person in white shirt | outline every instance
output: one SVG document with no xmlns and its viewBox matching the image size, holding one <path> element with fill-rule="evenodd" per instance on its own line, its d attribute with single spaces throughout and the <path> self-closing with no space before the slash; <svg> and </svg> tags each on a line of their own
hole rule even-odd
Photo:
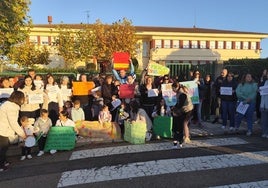
<svg viewBox="0 0 268 188">
<path fill-rule="evenodd" d="M 75 123 L 79 121 L 84 121 L 85 119 L 85 114 L 83 110 L 80 106 L 80 99 L 79 101 L 78 99 L 74 101 L 74 106 L 72 107 L 71 114 L 71 118 Z"/>
<path fill-rule="evenodd" d="M 63 101 L 61 92 L 53 76 L 54 75 L 48 74 L 47 76 L 46 83 L 44 88 L 47 95 L 48 96 L 47 107 L 43 107 L 46 109 L 48 109 L 49 114 L 49 118 L 51 119 L 53 125 L 55 125 L 57 120 L 59 116 L 59 112 L 63 110 Z"/>
</svg>

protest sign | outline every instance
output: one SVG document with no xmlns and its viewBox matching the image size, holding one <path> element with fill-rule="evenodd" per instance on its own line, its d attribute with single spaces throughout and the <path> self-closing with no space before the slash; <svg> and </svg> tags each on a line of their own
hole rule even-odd
<svg viewBox="0 0 268 188">
<path fill-rule="evenodd" d="M 90 81 L 92 82 L 72 82 L 73 88 L 73 95 L 89 95 L 91 91 L 95 86 L 94 82 Z"/>
<path fill-rule="evenodd" d="M 169 84 L 161 84 L 161 88 L 162 94 L 163 99 L 164 99 L 167 106 L 173 106 L 175 105 L 177 101 L 176 94 L 172 89 L 172 83 L 167 83 Z"/>
<path fill-rule="evenodd" d="M 123 99 L 126 98 L 134 98 L 134 94 L 135 86 L 134 84 L 121 84 L 119 87 L 119 93 L 120 91 L 119 96 L 119 98 Z"/>
<path fill-rule="evenodd" d="M 161 65 L 157 63 L 153 63 L 151 61 L 148 65 L 148 75 L 157 76 L 161 76 L 169 74 L 170 69 L 168 67 Z"/>
<path fill-rule="evenodd" d="M 243 102 L 240 102 L 236 109 L 237 112 L 243 115 L 245 115 L 246 112 L 249 106 L 249 104 L 243 104 Z"/>
<path fill-rule="evenodd" d="M 263 86 L 259 87 L 260 91 L 260 95 L 262 96 L 263 95 L 268 95 L 268 86 L 266 85 L 267 86 Z"/>
<path fill-rule="evenodd" d="M 232 95 L 233 91 L 232 93 L 232 87 L 220 87 L 220 95 Z"/>
<path fill-rule="evenodd" d="M 75 146 L 75 135 L 74 128 L 72 127 L 51 127 L 48 133 L 46 142 L 44 151 L 48 151 L 53 149 L 58 150 L 70 150 L 74 148 Z"/>
<path fill-rule="evenodd" d="M 129 67 L 129 65 L 130 61 L 129 63 L 130 55 L 126 52 L 117 52 L 113 53 L 113 66 L 115 70 L 117 70 L 128 69 Z"/>
<path fill-rule="evenodd" d="M 28 94 L 28 103 L 31 104 L 42 104 L 43 102 L 43 94 L 42 93 L 40 94 Z"/>
<path fill-rule="evenodd" d="M 193 104 L 199 104 L 199 95 L 197 83 L 194 81 L 187 81 L 183 82 L 180 82 L 180 84 L 186 86 L 188 89 L 188 93 L 191 98 Z"/>
<path fill-rule="evenodd" d="M 12 93 L 14 90 L 14 88 L 0 88 L 0 98 L 9 98 Z"/>
</svg>

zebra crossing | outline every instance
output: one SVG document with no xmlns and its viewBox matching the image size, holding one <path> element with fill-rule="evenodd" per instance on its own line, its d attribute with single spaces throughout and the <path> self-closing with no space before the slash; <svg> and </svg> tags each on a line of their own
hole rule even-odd
<svg viewBox="0 0 268 188">
<path fill-rule="evenodd" d="M 102 166 L 63 171 L 56 187 L 61 187 L 85 185 L 93 185 L 94 183 L 103 182 L 129 180 L 136 178 L 140 178 L 182 173 L 191 172 L 202 172 L 212 170 L 218 170 L 232 168 L 232 169 L 246 167 L 253 165 L 257 165 L 268 164 L 268 151 L 236 151 L 232 153 L 213 153 L 206 155 L 194 156 L 189 156 L 185 157 L 181 156 L 177 157 L 178 153 L 187 150 L 191 151 L 195 149 L 221 147 L 234 147 L 238 145 L 245 146 L 249 144 L 246 140 L 236 137 L 230 137 L 226 138 L 212 138 L 192 141 L 192 143 L 184 145 L 184 148 L 171 152 L 176 152 L 176 156 L 169 158 L 163 158 L 151 157 L 150 160 L 145 160 L 131 161 L 127 163 L 107 165 L 105 162 Z M 95 159 L 101 157 L 106 159 L 120 155 L 147 154 L 158 152 L 169 152 L 171 149 L 171 142 L 163 142 L 159 143 L 152 143 L 140 145 L 128 145 L 81 150 L 72 152 L 69 161 L 77 161 L 85 159 Z M 264 180 L 262 181 L 253 181 L 243 183 L 213 186 L 216 187 L 268 187 L 268 180 Z"/>
</svg>

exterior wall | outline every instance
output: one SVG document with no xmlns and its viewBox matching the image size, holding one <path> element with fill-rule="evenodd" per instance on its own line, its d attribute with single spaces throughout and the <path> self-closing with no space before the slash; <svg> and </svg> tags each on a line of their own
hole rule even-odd
<svg viewBox="0 0 268 188">
<path fill-rule="evenodd" d="M 192 28 L 188 28 L 189 32 L 184 32 L 180 31 L 174 32 L 152 31 L 155 29 L 151 27 L 150 31 L 145 30 L 136 32 L 137 37 L 139 38 L 138 42 L 140 49 L 138 49 L 136 57 L 139 63 L 139 67 L 142 69 L 146 67 L 149 61 L 165 62 L 166 61 L 170 62 L 174 61 L 181 62 L 196 62 L 200 63 L 207 62 L 221 62 L 230 59 L 255 58 L 260 58 L 261 52 L 260 42 L 263 38 L 267 38 L 268 34 L 264 34 L 240 32 L 228 32 L 216 30 L 211 32 L 197 32 Z M 30 40 L 33 40 L 36 44 L 47 45 L 51 50 L 51 61 L 61 61 L 51 63 L 58 66 L 62 64 L 62 59 L 58 57 L 57 53 L 52 45 L 58 33 L 56 27 L 52 27 L 49 25 L 41 27 L 36 26 L 31 29 Z M 218 41 L 222 41 L 223 49 L 219 49 Z M 210 43 L 215 42 L 215 47 L 210 49 Z M 248 49 L 243 49 L 243 44 L 248 43 Z M 80 28 L 74 28 L 74 32 Z M 229 45 L 229 49 L 227 49 L 227 42 Z M 251 44 L 255 45 L 252 49 Z M 69 28 L 73 28 L 71 24 Z M 183 43 L 187 43 L 186 47 Z M 170 28 L 164 28 L 167 30 Z"/>
</svg>

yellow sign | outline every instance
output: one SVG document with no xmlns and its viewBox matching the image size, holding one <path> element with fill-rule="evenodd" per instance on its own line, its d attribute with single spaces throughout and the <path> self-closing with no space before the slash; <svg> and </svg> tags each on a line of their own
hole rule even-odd
<svg viewBox="0 0 268 188">
<path fill-rule="evenodd" d="M 157 63 L 149 63 L 148 66 L 148 75 L 157 76 L 163 76 L 169 74 L 170 69 L 169 68 L 164 66 Z"/>
</svg>

